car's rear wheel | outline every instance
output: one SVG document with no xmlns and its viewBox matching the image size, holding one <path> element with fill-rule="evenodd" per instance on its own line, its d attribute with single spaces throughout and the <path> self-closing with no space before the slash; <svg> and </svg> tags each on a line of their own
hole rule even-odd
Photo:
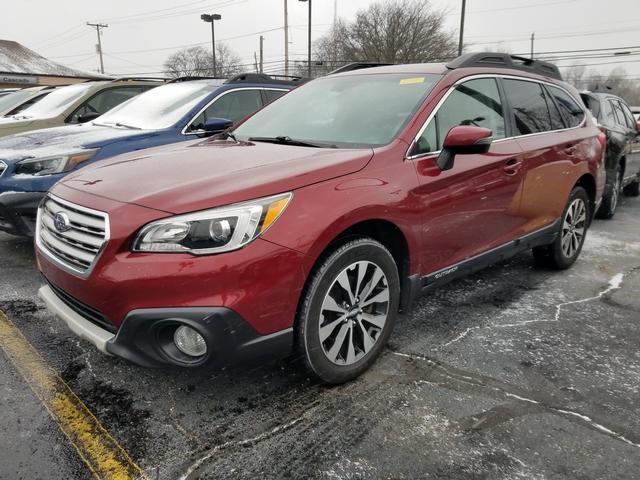
<svg viewBox="0 0 640 480">
<path fill-rule="evenodd" d="M 585 241 L 590 216 L 588 195 L 583 187 L 577 186 L 571 192 L 561 220 L 559 231 L 555 241 L 549 245 L 534 248 L 533 253 L 536 263 L 542 266 L 558 269 L 565 269 L 571 266 L 579 256 Z"/>
<path fill-rule="evenodd" d="M 615 214 L 622 189 L 623 173 L 619 165 L 615 172 L 614 182 L 609 192 L 603 196 L 601 204 L 596 213 L 596 217 L 600 219 L 611 219 Z"/>
<path fill-rule="evenodd" d="M 626 186 L 623 191 L 623 192 L 626 196 L 635 197 L 640 196 L 640 179 L 636 179 L 631 183 Z"/>
<path fill-rule="evenodd" d="M 398 312 L 400 289 L 398 270 L 392 255 L 382 244 L 370 238 L 359 238 L 342 245 L 325 258 L 315 270 L 306 287 L 297 321 L 297 346 L 307 368 L 325 382 L 334 384 L 346 382 L 358 376 L 370 367 L 385 346 L 395 323 Z"/>
</svg>

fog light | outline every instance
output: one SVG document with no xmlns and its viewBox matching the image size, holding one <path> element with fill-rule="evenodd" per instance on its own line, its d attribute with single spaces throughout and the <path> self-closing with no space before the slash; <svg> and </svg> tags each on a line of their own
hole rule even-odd
<svg viewBox="0 0 640 480">
<path fill-rule="evenodd" d="M 207 351 L 207 345 L 205 340 L 195 329 L 185 326 L 179 326 L 174 333 L 174 342 L 177 348 L 184 354 L 194 357 L 199 357 L 205 355 Z"/>
</svg>

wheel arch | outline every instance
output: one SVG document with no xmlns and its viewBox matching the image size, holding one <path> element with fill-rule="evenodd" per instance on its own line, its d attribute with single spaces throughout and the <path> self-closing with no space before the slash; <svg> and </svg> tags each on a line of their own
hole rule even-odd
<svg viewBox="0 0 640 480">
<path fill-rule="evenodd" d="M 366 237 L 377 241 L 387 248 L 391 254 L 397 266 L 400 280 L 401 298 L 400 305 L 402 310 L 408 308 L 416 294 L 417 275 L 411 276 L 413 255 L 410 241 L 404 231 L 395 223 L 389 220 L 380 218 L 371 218 L 356 222 L 347 226 L 343 226 L 329 241 L 325 241 L 322 246 L 317 247 L 313 250 L 318 253 L 312 254 L 313 262 L 306 279 L 311 278 L 315 270 L 322 262 L 328 256 L 338 247 L 352 239 Z M 307 285 L 305 284 L 298 301 L 298 311 L 306 293 Z"/>
</svg>

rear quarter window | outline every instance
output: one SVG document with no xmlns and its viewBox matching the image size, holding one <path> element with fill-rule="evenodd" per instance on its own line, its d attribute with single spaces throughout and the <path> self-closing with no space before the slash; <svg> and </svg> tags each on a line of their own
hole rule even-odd
<svg viewBox="0 0 640 480">
<path fill-rule="evenodd" d="M 591 96 L 586 94 L 582 94 L 581 97 L 586 106 L 590 111 L 596 119 L 601 119 L 601 108 L 599 100 Z"/>
<path fill-rule="evenodd" d="M 560 88 L 552 86 L 548 86 L 548 89 L 553 98 L 560 109 L 565 121 L 569 127 L 576 127 L 581 124 L 585 117 L 585 113 L 575 100 L 566 92 Z"/>
</svg>

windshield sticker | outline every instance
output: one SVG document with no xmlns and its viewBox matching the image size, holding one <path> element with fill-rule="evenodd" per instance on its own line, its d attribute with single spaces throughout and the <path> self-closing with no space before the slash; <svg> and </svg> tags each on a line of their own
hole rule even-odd
<svg viewBox="0 0 640 480">
<path fill-rule="evenodd" d="M 425 77 L 415 77 L 413 78 L 409 78 L 401 79 L 400 81 L 400 85 L 407 85 L 420 84 L 425 82 Z"/>
</svg>

